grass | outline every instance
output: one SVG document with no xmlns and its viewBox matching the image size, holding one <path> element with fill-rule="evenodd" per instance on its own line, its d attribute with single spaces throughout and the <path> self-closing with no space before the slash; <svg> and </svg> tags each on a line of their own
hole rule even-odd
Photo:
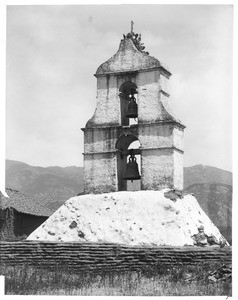
<svg viewBox="0 0 238 300">
<path fill-rule="evenodd" d="M 21 266 L 1 266 L 0 269 L 1 274 L 5 275 L 5 294 L 10 295 L 71 295 L 94 296 L 189 296 L 201 296 L 205 295 L 210 296 L 218 295 L 231 296 L 231 280 L 225 281 L 209 282 L 208 278 L 209 274 L 209 269 L 201 266 L 189 267 L 183 266 L 179 267 L 161 268 L 154 266 L 132 271 L 118 271 L 114 270 L 106 271 L 94 271 L 86 270 L 74 271 L 64 267 L 57 266 L 52 270 L 35 266 L 33 267 L 25 264 Z"/>
</svg>

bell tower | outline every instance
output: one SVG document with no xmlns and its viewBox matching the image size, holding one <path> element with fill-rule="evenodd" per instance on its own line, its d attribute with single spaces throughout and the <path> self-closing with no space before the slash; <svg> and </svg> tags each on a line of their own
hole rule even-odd
<svg viewBox="0 0 238 300">
<path fill-rule="evenodd" d="M 97 102 L 94 114 L 83 129 L 84 135 L 84 193 L 99 193 L 121 191 L 126 191 L 128 182 L 130 178 L 130 165 L 140 163 L 141 174 L 137 174 L 132 180 L 140 179 L 141 190 L 159 190 L 167 187 L 183 190 L 183 135 L 185 126 L 173 114 L 170 107 L 169 79 L 171 75 L 170 71 L 157 59 L 149 55 L 141 41 L 141 35 L 133 33 L 133 21 L 130 33 L 123 35 L 118 51 L 108 60 L 99 66 L 95 75 L 97 79 Z M 136 141 L 140 142 L 140 147 L 136 149 L 128 149 L 131 143 Z M 136 156 L 140 158 L 136 163 Z"/>
</svg>

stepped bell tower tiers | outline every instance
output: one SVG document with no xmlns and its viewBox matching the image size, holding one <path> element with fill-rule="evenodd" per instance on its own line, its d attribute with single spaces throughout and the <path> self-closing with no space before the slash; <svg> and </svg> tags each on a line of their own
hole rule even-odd
<svg viewBox="0 0 238 300">
<path fill-rule="evenodd" d="M 83 129 L 84 133 L 84 183 L 85 193 L 99 193 L 121 191 L 126 191 L 128 182 L 125 178 L 132 176 L 128 172 L 129 158 L 131 166 L 133 159 L 140 157 L 137 161 L 140 166 L 140 173 L 135 179 L 141 179 L 141 190 L 160 190 L 166 187 L 183 190 L 183 134 L 185 126 L 173 114 L 170 107 L 170 93 L 168 85 L 171 74 L 161 63 L 158 59 L 150 56 L 141 42 L 141 35 L 134 34 L 132 22 L 132 30 L 121 40 L 118 52 L 97 68 L 95 76 L 97 80 L 97 102 L 94 114 Z M 139 149 L 127 149 L 133 141 L 139 141 L 140 145 Z"/>
</svg>

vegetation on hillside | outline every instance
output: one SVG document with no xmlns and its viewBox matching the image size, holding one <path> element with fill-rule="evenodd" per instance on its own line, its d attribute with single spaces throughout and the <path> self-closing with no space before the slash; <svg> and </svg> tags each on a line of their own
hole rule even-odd
<svg viewBox="0 0 238 300">
<path fill-rule="evenodd" d="M 230 244 L 232 243 L 232 186 L 224 184 L 214 183 L 203 183 L 201 184 L 194 184 L 188 187 L 185 191 L 189 193 L 193 193 L 204 211 L 218 228 L 223 236 L 227 239 Z"/>
</svg>

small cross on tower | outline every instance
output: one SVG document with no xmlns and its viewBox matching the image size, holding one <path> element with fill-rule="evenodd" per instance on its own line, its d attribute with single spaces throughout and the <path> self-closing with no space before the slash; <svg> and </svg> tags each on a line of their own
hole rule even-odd
<svg viewBox="0 0 238 300">
<path fill-rule="evenodd" d="M 134 23 L 135 22 L 131 21 L 131 33 L 133 33 L 133 27 Z"/>
</svg>

